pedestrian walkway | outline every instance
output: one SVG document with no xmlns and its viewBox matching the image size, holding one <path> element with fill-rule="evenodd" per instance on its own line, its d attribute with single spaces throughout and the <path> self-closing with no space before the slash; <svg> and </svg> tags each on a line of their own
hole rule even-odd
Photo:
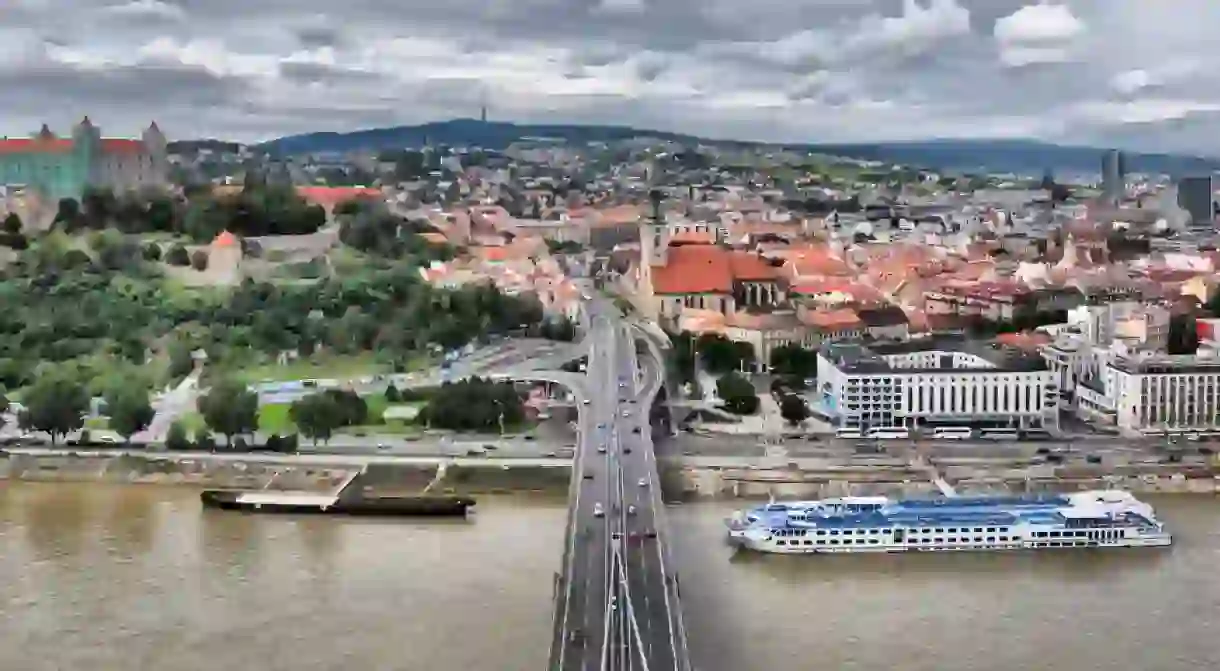
<svg viewBox="0 0 1220 671">
<path fill-rule="evenodd" d="M 133 440 L 139 442 L 159 442 L 164 441 L 171 425 L 184 414 L 193 410 L 198 392 L 198 384 L 202 369 L 197 369 L 190 374 L 172 390 L 162 396 L 156 405 L 156 412 L 152 421 L 147 429 L 133 436 Z"/>
</svg>

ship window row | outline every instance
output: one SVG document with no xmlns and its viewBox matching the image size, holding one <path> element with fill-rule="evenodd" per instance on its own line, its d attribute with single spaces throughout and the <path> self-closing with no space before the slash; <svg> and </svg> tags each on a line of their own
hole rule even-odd
<svg viewBox="0 0 1220 671">
<path fill-rule="evenodd" d="M 914 528 L 909 531 L 912 533 L 934 533 L 939 534 L 972 533 L 1009 533 L 1009 527 L 958 527 L 930 528 Z"/>
<path fill-rule="evenodd" d="M 1109 538 L 1120 538 L 1123 534 L 1122 530 L 1118 529 L 1104 529 L 1100 530 L 1058 531 L 1033 532 L 1031 537 L 1038 538 L 1084 538 L 1088 539 Z"/>
<path fill-rule="evenodd" d="M 882 540 L 874 538 L 852 538 L 848 539 L 825 539 L 809 540 L 794 539 L 790 541 L 783 539 L 776 539 L 776 546 L 818 546 L 879 545 Z M 916 538 L 908 539 L 906 544 L 917 545 L 930 545 L 936 543 L 958 543 L 977 544 L 981 542 L 991 543 L 1000 542 L 1015 542 L 1020 539 L 1015 536 L 1002 536 L 996 537 L 992 536 L 984 539 L 976 538 Z M 1064 545 L 1069 545 L 1065 541 Z"/>
<path fill-rule="evenodd" d="M 803 536 L 807 535 L 828 536 L 873 536 L 892 533 L 894 528 L 876 529 L 833 529 L 829 530 L 821 529 L 814 530 L 800 529 L 777 529 L 772 532 L 777 536 Z M 967 534 L 972 532 L 976 534 L 982 534 L 1009 533 L 1009 527 L 942 527 L 930 528 L 912 528 L 905 530 L 912 534 Z"/>
</svg>

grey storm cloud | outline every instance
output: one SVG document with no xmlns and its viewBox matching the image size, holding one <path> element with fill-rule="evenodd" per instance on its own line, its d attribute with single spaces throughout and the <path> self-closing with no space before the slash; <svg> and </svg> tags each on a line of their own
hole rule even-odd
<svg viewBox="0 0 1220 671">
<path fill-rule="evenodd" d="M 1211 66 L 1220 54 L 1213 27 L 1220 24 L 1220 3 L 1210 0 L 1151 3 L 1144 0 L 750 0 L 348 0 L 340 5 L 314 0 L 9 0 L 0 11 L 0 86 L 23 95 L 0 98 L 4 134 L 27 134 L 45 122 L 61 128 L 87 113 L 113 133 L 134 133 L 155 116 L 171 134 L 256 139 L 309 130 L 336 130 L 469 116 L 486 100 L 494 119 L 630 124 L 718 137 L 835 142 L 953 136 L 1027 136 L 1151 149 L 1183 146 L 1220 155 L 1220 72 Z"/>
</svg>

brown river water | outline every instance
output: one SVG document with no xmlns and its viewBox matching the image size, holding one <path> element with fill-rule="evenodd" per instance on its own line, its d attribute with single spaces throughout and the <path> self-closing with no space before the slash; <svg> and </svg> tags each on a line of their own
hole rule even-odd
<svg viewBox="0 0 1220 671">
<path fill-rule="evenodd" d="M 187 671 L 220 669 L 270 671 L 541 671 L 545 668 L 550 624 L 552 572 L 558 568 L 565 512 L 562 504 L 506 498 L 485 500 L 471 522 L 400 521 L 261 516 L 200 510 L 196 493 L 187 488 L 0 483 L 0 671 Z M 923 671 L 1179 671 L 1220 668 L 1220 500 L 1182 497 L 1151 500 L 1177 533 L 1177 545 L 1167 550 L 789 557 L 736 554 L 722 543 L 725 504 L 690 504 L 669 509 L 691 643 L 698 671 L 796 670 Z"/>
</svg>

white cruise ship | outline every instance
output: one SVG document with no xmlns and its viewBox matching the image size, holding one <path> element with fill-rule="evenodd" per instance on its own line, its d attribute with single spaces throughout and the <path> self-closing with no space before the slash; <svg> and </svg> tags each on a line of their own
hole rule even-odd
<svg viewBox="0 0 1220 671">
<path fill-rule="evenodd" d="M 748 549 L 771 553 L 886 552 L 921 551 L 987 551 L 1056 548 L 1099 548 L 1169 546 L 1173 536 L 1156 517 L 1153 508 L 1123 490 L 1100 490 L 1061 494 L 1001 496 L 948 496 L 929 499 L 894 500 L 884 497 L 848 497 L 815 501 L 772 502 L 749 511 L 738 512 L 728 521 L 730 541 Z"/>
</svg>

